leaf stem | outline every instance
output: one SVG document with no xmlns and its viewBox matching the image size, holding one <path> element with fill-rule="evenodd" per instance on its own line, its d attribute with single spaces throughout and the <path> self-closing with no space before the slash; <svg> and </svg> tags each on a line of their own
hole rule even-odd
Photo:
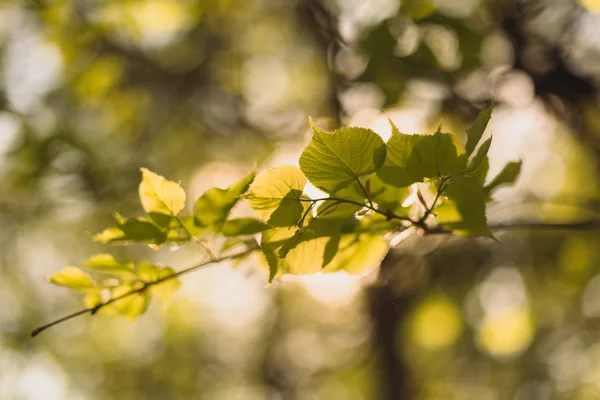
<svg viewBox="0 0 600 400">
<path fill-rule="evenodd" d="M 366 208 L 376 213 L 384 216 L 390 219 L 396 219 L 404 221 L 416 222 L 407 217 L 400 216 L 392 212 L 379 209 L 373 205 L 369 205 L 364 203 L 347 199 L 334 197 L 326 197 L 328 198 L 308 199 L 299 199 L 299 201 L 312 202 L 325 201 L 327 200 L 336 201 L 340 203 L 344 203 L 351 204 Z"/>
<path fill-rule="evenodd" d="M 434 209 L 437 202 L 442 194 L 445 187 L 444 187 L 447 181 L 450 180 L 450 177 L 442 177 L 438 186 L 437 191 L 437 192 L 432 203 L 428 208 L 427 206 L 424 215 L 419 219 L 418 224 L 421 227 L 423 227 L 427 218 L 430 216 Z"/>
<path fill-rule="evenodd" d="M 200 263 L 176 272 L 175 273 L 161 278 L 155 281 L 146 283 L 141 287 L 139 288 L 110 299 L 105 302 L 90 308 L 86 308 L 65 316 L 35 329 L 30 333 L 33 338 L 42 332 L 51 327 L 89 312 L 92 316 L 93 315 L 102 308 L 103 308 L 113 303 L 146 290 L 150 287 L 178 277 L 208 265 L 228 260 L 232 260 L 242 258 L 259 249 L 256 247 L 252 247 L 242 251 L 226 256 L 216 258 L 212 258 Z"/>
</svg>

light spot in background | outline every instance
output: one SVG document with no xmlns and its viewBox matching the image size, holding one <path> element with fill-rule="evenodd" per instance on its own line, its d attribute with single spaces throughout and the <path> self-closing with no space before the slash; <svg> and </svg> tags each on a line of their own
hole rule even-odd
<svg viewBox="0 0 600 400">
<path fill-rule="evenodd" d="M 438 25 L 432 25 L 426 29 L 424 36 L 424 42 L 430 47 L 440 66 L 446 70 L 456 70 L 462 63 L 462 54 L 459 50 L 459 40 L 455 31 L 451 29 Z"/>
<path fill-rule="evenodd" d="M 318 301 L 326 304 L 330 306 L 342 306 L 348 304 L 356 298 L 361 288 L 360 280 L 356 277 L 342 273 L 332 273 L 330 274 L 320 274 L 299 276 L 289 275 L 284 276 L 283 281 L 295 281 L 300 283 L 309 295 Z"/>
<path fill-rule="evenodd" d="M 545 355 L 549 374 L 553 380 L 554 385 L 559 392 L 567 392 L 575 389 L 581 382 L 585 375 L 587 369 L 589 373 L 590 361 L 590 349 L 588 349 L 581 337 L 575 335 L 564 338 L 558 343 L 553 343 Z"/>
<path fill-rule="evenodd" d="M 531 314 L 527 309 L 522 308 L 507 311 L 500 314 L 486 314 L 477 328 L 477 341 L 479 345 L 485 352 L 494 357 L 499 358 L 512 358 L 518 356 L 527 349 L 534 337 L 535 332 L 535 328 Z"/>
<path fill-rule="evenodd" d="M 41 399 L 48 400 L 62 400 L 66 398 L 67 384 L 67 380 L 62 370 L 58 364 L 49 358 L 43 358 L 33 359 L 29 361 L 29 365 L 23 370 L 15 383 L 14 398 L 26 400 L 37 400 Z"/>
<path fill-rule="evenodd" d="M 432 111 L 431 108 L 423 107 L 418 108 L 397 108 L 389 109 L 384 113 L 374 109 L 365 109 L 353 115 L 348 124 L 350 126 L 363 126 L 374 130 L 385 142 L 390 138 L 392 129 L 388 119 L 392 120 L 400 132 L 407 134 L 416 133 L 423 133 L 427 130 L 425 121 Z"/>
<path fill-rule="evenodd" d="M 600 0 L 577 0 L 579 4 L 580 4 L 586 9 L 591 12 L 598 13 L 600 13 Z"/>
<path fill-rule="evenodd" d="M 480 57 L 483 65 L 489 68 L 496 68 L 501 67 L 508 68 L 513 65 L 515 56 L 513 47 L 509 39 L 504 35 L 497 33 L 493 33 L 484 38 L 481 47 L 481 52 Z"/>
<path fill-rule="evenodd" d="M 364 27 L 375 25 L 388 18 L 395 16 L 399 9 L 400 3 L 396 0 L 371 0 L 367 1 L 359 0 L 337 0 L 337 6 L 340 10 L 339 25 L 339 29 L 342 37 L 348 41 L 352 41 L 356 39 L 359 34 Z"/>
<path fill-rule="evenodd" d="M 534 338 L 535 328 L 531 314 L 528 307 L 527 296 L 522 278 L 517 268 L 501 267 L 491 271 L 480 286 L 479 291 L 479 296 L 484 314 L 476 327 L 476 335 L 477 341 L 482 350 L 495 357 L 502 358 L 510 358 L 520 355 L 529 345 Z"/>
<path fill-rule="evenodd" d="M 412 342 L 425 349 L 430 350 L 439 350 L 449 346 L 456 342 L 460 337 L 463 331 L 463 326 L 461 312 L 454 300 L 444 295 L 434 295 L 424 300 L 417 306 L 415 311 L 410 320 L 410 337 Z"/>
<path fill-rule="evenodd" d="M 504 314 L 508 311 L 526 306 L 527 302 L 524 286 L 520 273 L 516 268 L 503 267 L 495 269 L 486 277 L 479 290 L 479 295 L 482 306 L 486 313 L 496 315 Z"/>
<path fill-rule="evenodd" d="M 242 80 L 244 95 L 249 103 L 253 103 L 257 107 L 263 107 L 267 106 L 274 107 L 279 103 L 286 103 L 286 94 L 288 93 L 289 81 L 288 71 L 283 61 L 275 57 L 255 57 L 245 62 L 242 74 Z"/>
<path fill-rule="evenodd" d="M 206 317 L 217 324 L 224 327 L 229 331 L 234 331 L 255 324 L 260 321 L 269 306 L 271 293 L 265 289 L 262 279 L 250 279 L 243 271 L 241 265 L 233 270 L 231 262 L 222 262 L 217 265 L 205 268 L 185 278 L 187 283 L 180 289 L 181 294 L 192 300 L 206 310 Z M 252 261 L 245 261 L 246 265 Z"/>
<path fill-rule="evenodd" d="M 581 303 L 581 307 L 583 315 L 588 318 L 595 318 L 600 317 L 600 275 L 596 275 L 586 286 L 582 296 Z"/>
<path fill-rule="evenodd" d="M 28 21 L 23 21 L 20 25 L 15 24 L 3 58 L 2 79 L 8 101 L 15 110 L 25 113 L 29 112 L 41 104 L 42 97 L 55 87 L 62 73 L 62 60 L 59 49 L 53 44 L 43 38 Z M 25 19 L 24 15 L 19 18 Z"/>
<path fill-rule="evenodd" d="M 2 166 L 4 159 L 5 154 L 10 150 L 13 144 L 15 139 L 19 133 L 21 128 L 21 121 L 17 117 L 12 114 L 4 112 L 0 112 L 0 166 Z"/>
<path fill-rule="evenodd" d="M 495 91 L 495 96 L 497 100 L 515 107 L 523 107 L 529 105 L 534 100 L 535 94 L 535 89 L 533 80 L 528 74 L 518 71 L 511 71 L 507 73 L 501 73 L 497 79 Z"/>
<path fill-rule="evenodd" d="M 127 39 L 139 41 L 143 45 L 150 47 L 155 47 L 167 45 L 176 38 L 178 34 L 188 28 L 192 20 L 190 13 L 186 8 L 185 3 L 171 0 L 145 0 L 147 1 L 123 2 L 107 2 L 95 16 L 96 22 L 101 22 L 122 33 Z"/>
<path fill-rule="evenodd" d="M 469 16 L 473 11 L 479 0 L 455 0 L 451 1 L 443 0 L 435 0 L 436 5 L 438 10 L 442 13 L 452 17 L 461 18 L 465 18 Z"/>
</svg>

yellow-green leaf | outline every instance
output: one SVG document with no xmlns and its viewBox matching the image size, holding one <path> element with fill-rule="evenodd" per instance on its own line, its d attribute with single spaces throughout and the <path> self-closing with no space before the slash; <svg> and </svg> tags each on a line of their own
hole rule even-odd
<svg viewBox="0 0 600 400">
<path fill-rule="evenodd" d="M 292 166 L 282 166 L 273 169 L 269 169 L 259 174 L 250 186 L 248 194 L 245 196 L 251 206 L 269 225 L 282 227 L 287 226 L 293 226 L 299 222 L 305 209 L 306 203 L 302 201 L 307 199 L 301 195 L 307 182 L 306 178 L 300 169 Z"/>
<path fill-rule="evenodd" d="M 467 142 L 465 146 L 467 158 L 471 155 L 477 146 L 491 118 L 492 112 L 495 106 L 495 102 L 493 102 L 489 107 L 482 111 L 480 113 L 470 128 L 466 130 L 467 136 Z"/>
<path fill-rule="evenodd" d="M 216 188 L 212 188 L 205 192 L 195 203 L 194 215 L 199 226 L 210 226 L 214 224 L 218 224 L 224 222 L 227 218 L 231 210 L 236 204 L 242 195 L 248 190 L 250 185 L 255 180 L 255 174 L 254 172 L 246 177 L 225 189 Z"/>
<path fill-rule="evenodd" d="M 265 231 L 271 227 L 261 221 L 254 218 L 239 218 L 237 219 L 232 219 L 224 222 L 221 228 L 221 233 L 226 237 L 230 237 L 244 235 L 250 235 L 259 233 Z"/>
<path fill-rule="evenodd" d="M 369 129 L 353 127 L 341 128 L 331 133 L 324 132 L 313 126 L 313 138 L 301 155 L 299 162 L 302 171 L 313 185 L 331 194 L 353 182 L 357 181 L 359 177 L 371 174 L 380 168 L 384 163 L 386 156 L 386 147 L 381 137 Z"/>
<path fill-rule="evenodd" d="M 58 285 L 70 288 L 77 289 L 91 289 L 96 287 L 96 284 L 93 278 L 88 274 L 75 267 L 64 267 L 62 270 L 54 274 L 50 278 L 50 282 Z"/>
<path fill-rule="evenodd" d="M 147 284 L 159 281 L 163 282 L 152 284 L 149 289 L 152 294 L 155 294 L 164 300 L 170 299 L 175 292 L 181 287 L 181 282 L 177 277 L 174 269 L 170 267 L 161 267 L 153 265 L 147 262 L 139 262 L 136 269 L 141 281 Z"/>
<path fill-rule="evenodd" d="M 139 186 L 139 194 L 140 200 L 144 209 L 147 213 L 156 213 L 168 215 L 177 215 L 185 206 L 186 196 L 185 192 L 178 183 L 167 180 L 163 177 L 145 168 L 141 168 L 142 174 L 142 180 Z"/>
</svg>

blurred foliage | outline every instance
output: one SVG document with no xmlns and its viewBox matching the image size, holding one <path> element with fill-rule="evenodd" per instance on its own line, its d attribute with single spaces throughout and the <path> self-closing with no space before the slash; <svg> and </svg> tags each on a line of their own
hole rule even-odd
<svg viewBox="0 0 600 400">
<path fill-rule="evenodd" d="M 0 398 L 41 399 L 335 398 L 506 399 L 598 399 L 600 292 L 598 234 L 585 223 L 573 232 L 560 229 L 504 230 L 496 233 L 501 242 L 434 236 L 410 239 L 397 248 L 378 271 L 358 279 L 334 274 L 264 287 L 265 275 L 250 261 L 233 270 L 222 265 L 189 275 L 169 306 L 153 308 L 135 323 L 98 316 L 82 317 L 30 340 L 30 328 L 76 308 L 79 300 L 46 283 L 49 274 L 106 249 L 90 242 L 91 234 L 110 224 L 111 211 L 138 215 L 137 188 L 141 166 L 181 179 L 189 194 L 186 207 L 208 188 L 242 179 L 256 161 L 261 168 L 292 162 L 306 143 L 307 117 L 328 119 L 321 124 L 367 126 L 389 138 L 388 117 L 404 132 L 435 131 L 441 120 L 444 130 L 459 136 L 493 97 L 499 102 L 490 128 L 494 133 L 488 176 L 496 176 L 506 161 L 523 158 L 522 178 L 516 190 L 504 189 L 488 208 L 489 223 L 586 221 L 597 216 L 600 156 L 598 2 L 590 0 L 475 0 L 445 1 L 377 0 L 204 1 L 130 0 L 120 2 L 76 0 L 0 2 L 0 319 Z M 149 259 L 154 265 L 187 266 L 202 255 L 202 249 L 174 251 L 114 247 L 115 259 Z M 248 209 L 234 208 L 235 217 L 248 217 Z"/>
</svg>

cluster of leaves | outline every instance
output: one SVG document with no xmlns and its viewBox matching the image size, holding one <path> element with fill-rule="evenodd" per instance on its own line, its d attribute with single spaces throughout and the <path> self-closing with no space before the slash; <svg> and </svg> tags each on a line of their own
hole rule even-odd
<svg viewBox="0 0 600 400">
<path fill-rule="evenodd" d="M 212 262 L 244 257 L 256 251 L 269 274 L 269 281 L 286 274 L 309 274 L 338 272 L 361 273 L 378 265 L 389 249 L 389 240 L 394 234 L 411 229 L 422 234 L 443 232 L 462 235 L 494 237 L 487 223 L 485 208 L 496 188 L 516 181 L 521 167 L 521 162 L 509 162 L 500 173 L 486 184 L 489 163 L 487 154 L 493 138 L 481 141 L 493 109 L 493 105 L 481 113 L 467 133 L 467 141 L 464 146 L 452 135 L 439 130 L 432 135 L 402 134 L 391 121 L 392 135 L 386 144 L 373 130 L 346 126 L 330 133 L 322 131 L 311 122 L 314 135 L 299 159 L 299 167 L 285 165 L 248 176 L 225 189 L 211 188 L 195 202 L 193 216 L 178 215 L 185 208 L 186 194 L 180 185 L 143 168 L 139 196 L 146 215 L 129 219 L 116 215 L 117 224 L 95 236 L 95 240 L 109 244 L 145 243 L 153 248 L 166 244 L 194 242 L 207 248 L 207 259 L 203 263 L 178 272 L 170 268 L 161 268 L 144 261 L 136 264 L 118 262 L 108 254 L 96 255 L 81 266 L 107 278 L 98 282 L 79 268 L 67 267 L 50 278 L 53 283 L 85 292 L 85 303 L 88 311 L 94 312 L 109 304 L 112 310 L 131 317 L 143 312 L 151 292 L 168 295 L 177 289 L 179 275 Z M 231 211 L 242 198 L 248 202 L 259 218 L 230 218 Z M 309 197 L 309 184 L 323 192 L 323 196 Z M 206 240 L 223 244 L 215 256 Z"/>
</svg>

